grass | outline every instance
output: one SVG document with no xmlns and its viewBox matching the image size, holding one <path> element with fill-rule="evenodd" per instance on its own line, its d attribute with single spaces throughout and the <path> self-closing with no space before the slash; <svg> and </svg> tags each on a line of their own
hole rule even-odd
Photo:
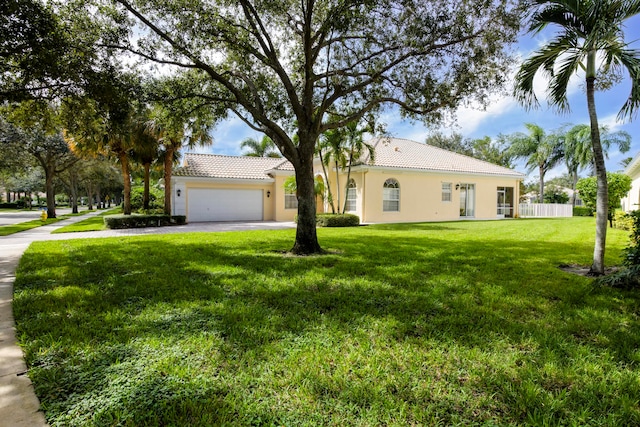
<svg viewBox="0 0 640 427">
<path fill-rule="evenodd" d="M 26 354 L 29 374 L 51 426 L 310 425 L 390 425 L 640 425 L 640 296 L 636 293 L 593 287 L 590 279 L 560 271 L 558 264 L 588 264 L 592 255 L 594 218 L 555 219 L 367 226 L 353 229 L 318 229 L 319 238 L 328 255 L 296 258 L 282 253 L 292 246 L 295 230 L 140 236 L 128 238 L 40 242 L 32 244 L 21 260 L 15 285 L 14 308 L 19 339 Z M 627 239 L 626 233 L 609 229 L 607 264 L 616 264 Z"/>
<path fill-rule="evenodd" d="M 122 212 L 122 208 L 110 209 L 112 210 L 105 211 L 97 215 L 78 222 L 76 223 L 65 226 L 52 231 L 52 234 L 62 233 L 79 232 L 94 231 L 98 231 L 106 229 L 103 218 L 105 215 L 109 215 L 118 214 Z"/>
<path fill-rule="evenodd" d="M 48 225 L 71 217 L 84 215 L 89 212 L 85 210 L 75 214 L 71 213 L 62 215 L 58 215 L 57 218 L 47 218 L 46 222 L 39 219 L 8 225 L 0 226 L 0 236 L 5 236 L 28 230 L 39 227 L 44 225 Z M 55 231 L 51 232 L 55 234 Z"/>
<path fill-rule="evenodd" d="M 43 221 L 39 219 L 15 224 L 7 225 L 0 226 L 0 236 L 5 236 L 28 230 L 39 227 L 44 225 L 48 225 L 57 222 L 66 218 L 67 217 L 62 215 L 55 218 L 48 218 L 47 220 Z"/>
</svg>

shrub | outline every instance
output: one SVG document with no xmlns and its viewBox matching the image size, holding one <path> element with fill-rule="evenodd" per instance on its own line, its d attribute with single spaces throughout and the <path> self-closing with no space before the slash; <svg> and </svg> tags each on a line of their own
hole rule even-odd
<svg viewBox="0 0 640 427">
<path fill-rule="evenodd" d="M 19 209 L 19 207 L 18 202 L 2 202 L 4 203 L 0 203 L 0 208 L 11 209 Z"/>
<path fill-rule="evenodd" d="M 170 215 L 110 215 L 104 217 L 104 222 L 107 228 L 112 229 L 141 228 L 148 227 L 170 225 Z"/>
<path fill-rule="evenodd" d="M 149 227 L 155 227 L 173 225 L 181 225 L 186 224 L 186 216 L 179 215 L 177 216 L 171 216 L 163 214 L 139 215 L 140 214 L 126 215 L 118 214 L 120 215 L 113 215 L 105 216 L 103 220 L 107 228 L 112 229 L 140 228 Z"/>
<path fill-rule="evenodd" d="M 613 227 L 618 229 L 630 231 L 631 232 L 633 228 L 633 218 L 629 215 L 622 211 L 616 211 L 613 217 Z"/>
<path fill-rule="evenodd" d="M 617 272 L 599 279 L 596 282 L 596 284 L 625 289 L 636 289 L 640 288 L 640 211 L 633 211 L 626 215 L 627 219 L 631 225 L 630 244 L 624 250 L 624 259 L 623 263 L 625 267 Z"/>
<path fill-rule="evenodd" d="M 171 216 L 171 223 L 175 223 L 177 225 L 182 225 L 186 224 L 186 216 L 182 215 Z"/>
<path fill-rule="evenodd" d="M 161 209 L 163 208 L 164 202 L 163 192 L 155 187 L 150 187 L 149 194 L 149 210 Z M 143 209 L 143 205 L 144 187 L 133 187 L 131 191 L 131 196 L 130 201 L 131 205 L 131 209 L 135 211 L 139 211 Z"/>
<path fill-rule="evenodd" d="M 573 208 L 573 216 L 593 216 L 593 209 L 589 207 L 581 206 L 576 206 L 574 207 Z"/>
<path fill-rule="evenodd" d="M 359 217 L 357 215 L 349 214 L 316 214 L 316 222 L 317 226 L 324 227 L 347 227 L 358 226 L 360 223 Z"/>
</svg>

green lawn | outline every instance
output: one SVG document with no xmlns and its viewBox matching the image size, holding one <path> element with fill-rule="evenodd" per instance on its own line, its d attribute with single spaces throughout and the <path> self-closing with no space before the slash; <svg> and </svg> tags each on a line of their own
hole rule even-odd
<svg viewBox="0 0 640 427">
<path fill-rule="evenodd" d="M 592 256 L 594 218 L 557 219 L 416 224 L 318 230 L 321 245 L 332 253 L 326 256 L 296 257 L 283 253 L 292 246 L 295 230 L 145 236 L 33 243 L 22 259 L 17 274 L 14 307 L 19 339 L 26 353 L 29 373 L 51 426 L 71 426 L 356 425 L 640 425 L 640 294 L 593 287 L 589 279 L 560 271 L 558 264 L 588 264 Z M 609 230 L 607 264 L 616 264 L 628 238 L 625 231 Z"/>
<path fill-rule="evenodd" d="M 105 215 L 109 215 L 118 214 L 122 212 L 122 208 L 117 208 L 106 211 L 99 214 L 73 224 L 70 224 L 52 231 L 52 234 L 62 233 L 79 232 L 94 231 L 98 231 L 106 229 L 103 219 Z"/>
<path fill-rule="evenodd" d="M 63 216 L 59 216 L 56 218 L 49 218 L 45 221 L 40 220 L 40 219 L 23 222 L 16 224 L 6 225 L 0 226 L 0 236 L 5 236 L 28 230 L 45 225 L 55 223 L 67 217 Z"/>
</svg>

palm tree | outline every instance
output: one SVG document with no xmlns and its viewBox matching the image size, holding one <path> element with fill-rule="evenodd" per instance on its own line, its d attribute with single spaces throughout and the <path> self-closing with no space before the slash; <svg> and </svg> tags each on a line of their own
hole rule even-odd
<svg viewBox="0 0 640 427">
<path fill-rule="evenodd" d="M 147 131 L 161 144 L 163 151 L 159 154 L 163 162 L 164 174 L 164 213 L 171 216 L 171 182 L 173 166 L 179 159 L 179 153 L 183 146 L 193 148 L 197 145 L 210 145 L 213 141 L 210 132 L 215 120 L 212 116 L 205 113 L 199 113 L 196 108 L 189 111 L 196 117 L 190 117 L 179 109 L 167 107 L 157 103 L 152 110 L 150 119 L 147 123 Z"/>
<path fill-rule="evenodd" d="M 373 146 L 364 142 L 363 137 L 364 130 L 358 128 L 358 122 L 351 122 L 341 129 L 341 133 L 344 139 L 344 143 L 347 172 L 347 176 L 345 186 L 345 197 L 342 209 L 342 213 L 344 214 L 346 210 L 349 189 L 348 188 L 350 180 L 351 169 L 354 161 L 358 161 L 364 152 L 365 148 L 368 152 L 370 161 L 374 161 L 375 150 Z"/>
<path fill-rule="evenodd" d="M 267 157 L 280 158 L 281 156 L 277 150 L 277 147 L 273 141 L 267 136 L 265 136 L 259 141 L 253 138 L 247 138 L 241 142 L 241 148 L 247 148 L 251 150 L 243 155 L 254 157 Z"/>
<path fill-rule="evenodd" d="M 572 203 L 575 207 L 576 193 L 576 186 L 580 169 L 590 167 L 595 175 L 594 159 L 592 146 L 590 126 L 585 124 L 580 124 L 570 128 L 565 135 L 564 147 L 565 155 L 565 161 L 572 183 L 573 196 Z M 608 149 L 614 144 L 618 146 L 620 152 L 625 153 L 630 149 L 631 137 L 627 132 L 622 131 L 610 132 L 606 126 L 600 126 L 600 132 L 601 142 L 603 150 L 603 155 L 608 159 Z"/>
<path fill-rule="evenodd" d="M 538 7 L 531 19 L 529 32 L 536 34 L 551 24 L 560 28 L 555 37 L 524 62 L 516 75 L 515 95 L 525 106 L 537 106 L 538 102 L 534 90 L 534 77 L 540 69 L 549 79 L 549 103 L 562 111 L 569 110 L 567 88 L 571 77 L 580 72 L 585 71 L 586 93 L 595 170 L 597 179 L 596 234 L 593 263 L 590 270 L 592 275 L 602 275 L 604 271 L 604 259 L 607 225 L 608 199 L 607 178 L 595 104 L 596 80 L 603 75 L 619 74 L 626 69 L 631 79 L 631 92 L 619 113 L 619 118 L 632 117 L 640 103 L 640 51 L 631 49 L 625 41 L 622 30 L 624 21 L 640 13 L 640 1 L 634 0 L 531 0 L 532 7 Z"/>
<path fill-rule="evenodd" d="M 151 165 L 159 159 L 159 140 L 154 134 L 150 132 L 147 126 L 148 116 L 148 111 L 144 111 L 135 118 L 133 125 L 133 140 L 132 159 L 143 166 L 144 173 L 143 180 L 144 185 L 143 196 L 143 209 L 148 211 L 150 203 L 150 173 Z"/>
<path fill-rule="evenodd" d="M 333 214 L 337 213 L 336 212 L 329 177 L 327 171 L 327 166 L 329 162 L 329 153 L 330 147 L 323 135 L 318 141 L 315 152 L 319 157 L 324 177 L 324 180 L 326 184 L 327 198 Z"/>
<path fill-rule="evenodd" d="M 531 123 L 524 124 L 528 130 L 528 134 L 518 133 L 509 136 L 508 138 L 511 144 L 509 148 L 510 153 L 516 158 L 526 159 L 526 163 L 529 173 L 537 168 L 539 173 L 539 199 L 542 204 L 544 197 L 544 180 L 545 174 L 562 160 L 563 156 L 563 149 L 562 138 L 556 133 L 546 134 L 544 130 L 539 126 Z"/>
</svg>

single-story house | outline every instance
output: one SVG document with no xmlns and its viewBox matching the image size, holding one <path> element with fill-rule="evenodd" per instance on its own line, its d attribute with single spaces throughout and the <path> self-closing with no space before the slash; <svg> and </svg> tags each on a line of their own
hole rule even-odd
<svg viewBox="0 0 640 427">
<path fill-rule="evenodd" d="M 640 209 L 640 153 L 632 159 L 632 160 L 624 169 L 623 173 L 629 176 L 632 180 L 632 189 L 628 192 L 626 197 L 621 199 L 621 207 L 623 211 L 628 212 Z"/>
<path fill-rule="evenodd" d="M 367 223 L 441 221 L 464 219 L 490 219 L 514 217 L 518 215 L 519 184 L 526 176 L 507 168 L 411 140 L 385 137 L 379 137 L 368 142 L 374 149 L 374 156 L 364 155 L 352 167 L 348 184 L 346 170 L 327 167 L 328 178 L 336 205 L 343 205 L 347 188 L 347 211 L 358 215 L 362 221 Z M 297 212 L 297 200 L 295 194 L 288 194 L 284 187 L 284 181 L 295 173 L 292 165 L 286 159 L 228 156 L 205 154 L 185 154 L 182 167 L 177 168 L 172 179 L 172 204 L 175 215 L 186 215 L 189 222 L 206 221 L 260 220 L 269 221 L 292 221 Z M 318 212 L 332 212 L 326 197 L 318 197 Z M 314 168 L 316 179 L 326 184 L 321 164 L 317 159 Z M 337 179 L 340 183 L 340 201 L 338 195 Z"/>
</svg>

